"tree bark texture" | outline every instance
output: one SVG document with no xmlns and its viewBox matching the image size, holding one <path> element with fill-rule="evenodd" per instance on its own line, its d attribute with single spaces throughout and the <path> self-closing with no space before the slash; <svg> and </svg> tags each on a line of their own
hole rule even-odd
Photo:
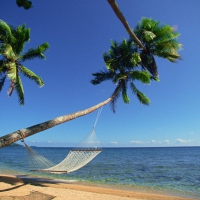
<svg viewBox="0 0 200 200">
<path fill-rule="evenodd" d="M 0 148 L 6 147 L 7 146 L 17 141 L 30 136 L 37 133 L 51 128 L 58 125 L 69 121 L 74 119 L 88 114 L 107 104 L 116 96 L 119 91 L 119 86 L 118 89 L 111 97 L 104 101 L 94 106 L 84 110 L 58 117 L 54 119 L 38 124 L 24 129 L 18 130 L 16 131 L 1 137 L 0 138 Z"/>
<path fill-rule="evenodd" d="M 122 23 L 125 28 L 134 41 L 144 50 L 146 51 L 146 49 L 141 42 L 134 33 L 130 27 L 123 14 L 120 10 L 119 6 L 118 5 L 115 0 L 107 0 L 110 5 L 115 13 L 116 15 Z"/>
</svg>

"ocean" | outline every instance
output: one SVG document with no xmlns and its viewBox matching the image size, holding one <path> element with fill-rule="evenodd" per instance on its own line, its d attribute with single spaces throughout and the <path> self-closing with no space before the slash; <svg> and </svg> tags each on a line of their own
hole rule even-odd
<svg viewBox="0 0 200 200">
<path fill-rule="evenodd" d="M 100 186 L 111 187 L 130 190 L 148 192 L 158 192 L 163 194 L 194 198 L 195 199 L 200 199 L 200 147 L 180 147 L 130 148 L 103 148 L 103 151 L 93 160 L 85 166 L 77 171 L 67 174 L 55 174 L 34 172 L 30 172 L 29 169 L 28 159 L 26 150 L 22 147 L 8 147 L 0 149 L 0 173 L 6 173 L 18 175 L 28 175 L 36 177 L 58 179 L 73 181 L 80 181 L 84 183 L 102 185 Z M 55 163 L 61 162 L 69 152 L 71 148 L 51 148 L 33 147 L 33 149 Z"/>
</svg>

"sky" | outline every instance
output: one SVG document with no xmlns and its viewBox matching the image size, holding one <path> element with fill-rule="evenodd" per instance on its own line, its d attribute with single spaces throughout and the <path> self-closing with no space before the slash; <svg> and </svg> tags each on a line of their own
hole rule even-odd
<svg viewBox="0 0 200 200">
<path fill-rule="evenodd" d="M 40 1 L 32 0 L 34 7 L 29 10 L 19 9 L 14 0 L 1 2 L 0 13 L 0 19 L 14 26 L 25 24 L 27 28 L 31 28 L 31 40 L 26 45 L 25 50 L 39 45 L 45 42 L 50 44 L 49 50 L 45 53 L 46 60 L 34 59 L 23 64 L 40 76 L 46 84 L 41 89 L 33 82 L 26 78 L 22 77 L 25 94 L 25 105 L 20 107 L 15 91 L 10 99 L 7 95 L 9 84 L 8 79 L 0 95 L 1 110 L 0 115 L 0 136 L 47 121 L 54 118 L 88 108 L 105 100 L 112 94 L 116 86 L 109 82 L 105 82 L 99 85 L 91 85 L 92 74 L 106 68 L 102 56 L 110 47 L 110 41 L 115 40 L 119 42 L 129 37 L 125 29 L 114 13 L 106 0 L 97 1 L 87 0 L 82 1 L 78 0 L 68 1 L 63 0 L 51 1 Z M 183 44 L 183 50 L 179 52 L 183 59 L 174 64 L 159 58 L 157 60 L 160 82 L 153 82 L 149 85 L 144 85 L 136 82 L 138 89 L 147 95 L 152 103 L 148 106 L 141 105 L 136 97 L 128 91 L 131 101 L 128 105 L 123 103 L 122 99 L 118 99 L 116 114 L 112 113 L 109 105 L 104 106 L 96 127 L 95 131 L 102 147 L 110 146 L 115 147 L 157 147 L 180 146 L 200 146 L 200 93 L 198 88 L 200 69 L 199 59 L 200 29 L 199 23 L 200 15 L 199 9 L 200 1 L 196 0 L 189 1 L 173 0 L 162 1 L 158 0 L 148 1 L 134 0 L 117 0 L 118 5 L 132 28 L 140 21 L 142 17 L 152 18 L 159 21 L 163 24 L 168 24 L 174 27 L 180 33 L 179 42 Z M 37 146 L 67 147 L 76 145 L 91 132 L 97 115 L 97 111 L 88 115 L 81 117 L 26 138 L 27 144 Z"/>
</svg>

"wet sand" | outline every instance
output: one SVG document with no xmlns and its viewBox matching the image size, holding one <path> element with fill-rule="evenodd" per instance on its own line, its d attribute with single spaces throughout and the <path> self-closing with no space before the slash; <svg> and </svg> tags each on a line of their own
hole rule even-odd
<svg viewBox="0 0 200 200">
<path fill-rule="evenodd" d="M 38 178 L 30 177 L 19 175 L 20 176 L 14 175 L 8 175 L 0 174 L 0 200 L 61 200 L 193 200 L 190 198 L 186 198 L 171 196 L 167 196 L 163 194 L 150 193 L 146 193 L 134 191 L 124 190 L 112 188 L 108 188 L 96 185 L 88 185 L 75 182 L 76 183 L 59 180 L 55 180 Z"/>
</svg>

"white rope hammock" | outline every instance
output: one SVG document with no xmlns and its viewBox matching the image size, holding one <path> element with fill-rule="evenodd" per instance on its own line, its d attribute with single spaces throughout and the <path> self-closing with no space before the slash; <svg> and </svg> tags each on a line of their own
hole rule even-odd
<svg viewBox="0 0 200 200">
<path fill-rule="evenodd" d="M 71 150 L 67 156 L 63 161 L 58 164 L 54 166 L 49 168 L 32 170 L 31 171 L 45 172 L 56 173 L 69 173 L 77 170 L 83 167 L 84 166 L 97 156 L 102 150 L 100 149 L 90 149 L 86 150 L 81 149 L 79 150 Z"/>
<path fill-rule="evenodd" d="M 92 148 L 82 148 L 70 150 L 69 154 L 67 155 L 65 159 L 58 164 L 56 166 L 55 164 L 32 149 L 25 143 L 23 138 L 22 137 L 22 142 L 24 142 L 26 148 L 29 155 L 29 165 L 31 166 L 31 170 L 30 171 L 44 172 L 53 173 L 69 173 L 77 170 L 83 167 L 84 166 L 97 156 L 102 150 L 102 149 L 96 147 Z M 102 106 L 98 111 L 98 112 L 92 131 L 86 139 L 81 143 L 90 144 L 94 142 L 89 140 L 95 135 L 94 130 L 101 113 L 102 109 Z"/>
</svg>

